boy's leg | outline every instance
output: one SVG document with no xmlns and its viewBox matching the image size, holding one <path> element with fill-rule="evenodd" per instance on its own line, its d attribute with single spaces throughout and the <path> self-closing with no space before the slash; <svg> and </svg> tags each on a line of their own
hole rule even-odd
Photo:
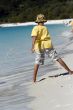
<svg viewBox="0 0 73 110">
<path fill-rule="evenodd" d="M 35 53 L 36 57 L 35 55 L 35 61 L 34 70 L 33 81 L 36 82 L 36 80 L 38 69 L 40 64 L 43 65 L 44 63 L 44 51 L 43 50 L 40 52 Z"/>
<path fill-rule="evenodd" d="M 33 81 L 36 82 L 37 72 L 38 72 L 39 64 L 35 64 L 34 66 L 34 70 Z"/>
<path fill-rule="evenodd" d="M 61 58 L 57 59 L 57 60 L 61 65 L 63 67 L 71 74 L 73 74 L 73 70 L 72 72 L 69 68 Z"/>
<path fill-rule="evenodd" d="M 73 74 L 73 70 L 72 72 L 67 65 L 65 63 L 58 55 L 55 49 L 51 49 L 50 53 L 49 51 L 49 56 L 54 60 L 59 62 L 61 66 L 65 69 L 71 74 Z"/>
</svg>

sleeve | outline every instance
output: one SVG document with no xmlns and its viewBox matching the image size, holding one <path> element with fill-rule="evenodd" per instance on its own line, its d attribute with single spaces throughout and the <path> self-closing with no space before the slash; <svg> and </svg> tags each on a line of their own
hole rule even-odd
<svg viewBox="0 0 73 110">
<path fill-rule="evenodd" d="M 73 21 L 69 24 L 72 26 L 73 26 Z"/>
<path fill-rule="evenodd" d="M 31 34 L 32 38 L 34 36 L 35 38 L 38 34 L 38 30 L 37 27 L 34 27 L 32 30 Z"/>
</svg>

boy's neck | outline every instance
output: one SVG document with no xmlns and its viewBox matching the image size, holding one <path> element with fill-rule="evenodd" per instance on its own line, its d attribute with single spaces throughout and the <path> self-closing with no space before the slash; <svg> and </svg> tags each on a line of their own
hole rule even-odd
<svg viewBox="0 0 73 110">
<path fill-rule="evenodd" d="M 45 24 L 43 23 L 38 23 L 39 26 L 43 26 Z"/>
</svg>

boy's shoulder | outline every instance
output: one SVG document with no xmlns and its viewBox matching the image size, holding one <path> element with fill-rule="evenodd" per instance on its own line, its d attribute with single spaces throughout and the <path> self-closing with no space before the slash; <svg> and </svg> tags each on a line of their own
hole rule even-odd
<svg viewBox="0 0 73 110">
<path fill-rule="evenodd" d="M 32 27 L 34 28 L 38 28 L 37 24 L 36 26 Z"/>
<path fill-rule="evenodd" d="M 47 29 L 47 27 L 45 25 L 40 27 L 41 26 L 36 25 L 38 26 L 34 26 L 33 29 L 36 30 L 43 29 Z"/>
</svg>

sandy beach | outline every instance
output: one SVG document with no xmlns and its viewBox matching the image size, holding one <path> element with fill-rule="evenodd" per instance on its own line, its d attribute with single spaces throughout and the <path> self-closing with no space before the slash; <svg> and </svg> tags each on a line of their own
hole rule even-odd
<svg viewBox="0 0 73 110">
<path fill-rule="evenodd" d="M 73 75 L 69 75 L 63 68 L 59 68 L 59 69 L 50 73 L 50 72 L 46 75 L 42 77 L 46 79 L 39 82 L 37 82 L 37 83 L 30 86 L 29 92 L 30 96 L 34 96 L 36 98 L 29 104 L 31 109 L 32 110 L 72 110 L 73 108 Z M 65 53 L 63 55 L 63 60 L 68 64 L 71 69 L 73 69 L 73 61 L 72 63 L 73 59 L 73 42 L 69 43 L 71 44 L 68 44 L 64 50 Z M 59 65 L 56 66 L 60 67 Z"/>
<path fill-rule="evenodd" d="M 0 77 L 0 110 L 73 110 L 73 75 L 69 75 L 58 63 L 55 63 L 54 66 L 58 68 L 55 70 L 48 71 L 48 73 L 45 72 L 45 74 L 40 76 L 38 75 L 36 84 L 32 82 L 33 71 L 32 70 L 32 75 L 30 76 L 30 73 L 26 73 L 29 74 L 29 77 L 27 77 L 24 73 L 24 71 L 20 72 L 16 74 Z M 69 38 L 68 37 L 68 41 L 67 45 L 64 46 L 61 55 L 62 53 L 62 57 L 66 64 L 73 70 L 73 37 Z"/>
</svg>

